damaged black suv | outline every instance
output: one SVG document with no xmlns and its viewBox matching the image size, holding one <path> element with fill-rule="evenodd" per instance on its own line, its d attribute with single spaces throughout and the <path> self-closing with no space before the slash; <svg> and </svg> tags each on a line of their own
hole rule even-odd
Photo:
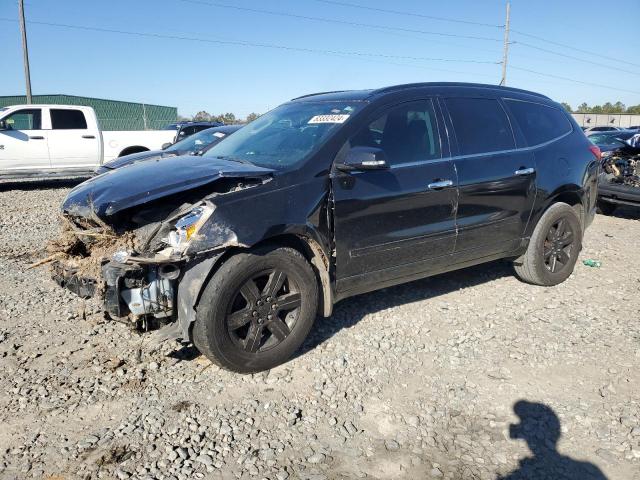
<svg viewBox="0 0 640 480">
<path fill-rule="evenodd" d="M 84 296 L 101 295 L 109 317 L 144 326 L 160 323 L 157 338 L 190 341 L 217 365 L 239 372 L 257 372 L 285 362 L 303 342 L 318 315 L 329 317 L 334 303 L 349 296 L 496 259 L 512 258 L 517 275 L 526 282 L 551 287 L 570 276 L 580 251 L 583 233 L 594 216 L 600 153 L 561 106 L 542 95 L 512 88 L 476 84 L 424 83 L 361 91 L 330 92 L 297 98 L 269 112 L 202 155 L 135 164 L 93 178 L 73 189 L 61 207 L 71 240 L 57 242 L 64 258 L 54 266 L 56 281 Z"/>
</svg>

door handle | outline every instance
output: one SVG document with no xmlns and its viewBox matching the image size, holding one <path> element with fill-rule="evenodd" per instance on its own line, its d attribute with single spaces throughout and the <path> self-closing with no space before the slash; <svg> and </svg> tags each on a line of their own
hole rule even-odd
<svg viewBox="0 0 640 480">
<path fill-rule="evenodd" d="M 453 185 L 453 181 L 451 180 L 440 180 L 442 181 L 438 181 L 431 183 L 429 183 L 427 187 L 431 190 L 438 190 L 443 189 L 449 187 Z"/>
<path fill-rule="evenodd" d="M 97 138 L 93 135 L 82 135 L 82 138 L 85 139 L 94 139 Z"/>
<path fill-rule="evenodd" d="M 44 136 L 29 136 L 29 139 L 36 140 L 44 140 Z"/>
<path fill-rule="evenodd" d="M 516 176 L 520 176 L 529 175 L 535 173 L 535 169 L 533 168 L 522 168 L 520 169 L 519 169 L 514 172 Z"/>
</svg>

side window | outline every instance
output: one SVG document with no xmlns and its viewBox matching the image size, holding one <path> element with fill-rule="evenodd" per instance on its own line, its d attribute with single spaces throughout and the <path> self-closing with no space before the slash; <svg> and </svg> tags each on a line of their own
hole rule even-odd
<svg viewBox="0 0 640 480">
<path fill-rule="evenodd" d="M 364 146 L 381 148 L 385 152 L 387 160 L 390 165 L 433 159 L 441 157 L 441 149 L 433 103 L 429 99 L 402 104 L 393 108 L 370 123 L 350 139 L 350 146 Z"/>
<path fill-rule="evenodd" d="M 13 113 L 4 119 L 8 128 L 15 130 L 41 130 L 41 109 L 22 109 Z"/>
<path fill-rule="evenodd" d="M 511 149 L 515 148 L 515 141 L 507 115 L 497 100 L 485 98 L 449 98 L 445 101 L 451 117 L 461 154 L 466 155 L 479 154 Z"/>
<path fill-rule="evenodd" d="M 79 110 L 65 109 L 51 109 L 50 111 L 51 115 L 52 129 L 56 130 L 65 129 L 87 129 L 87 123 L 83 112 Z"/>
<path fill-rule="evenodd" d="M 568 119 L 564 113 L 557 108 L 540 104 L 530 102 L 513 100 L 505 100 L 505 101 L 520 127 L 527 141 L 530 146 L 541 144 L 559 137 L 571 131 L 572 127 Z"/>
</svg>

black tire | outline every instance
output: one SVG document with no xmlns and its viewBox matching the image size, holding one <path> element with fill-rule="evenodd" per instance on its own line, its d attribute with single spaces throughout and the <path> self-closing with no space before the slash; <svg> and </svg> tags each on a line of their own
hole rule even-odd
<svg viewBox="0 0 640 480">
<path fill-rule="evenodd" d="M 564 203 L 555 203 L 543 215 L 537 224 L 529 243 L 527 250 L 523 256 L 514 261 L 515 272 L 520 279 L 531 284 L 543 286 L 552 286 L 564 282 L 572 273 L 582 246 L 582 228 L 580 219 L 574 208 Z"/>
<path fill-rule="evenodd" d="M 617 207 L 618 206 L 612 203 L 600 200 L 597 203 L 597 212 L 601 214 L 606 215 L 608 216 L 613 214 L 615 211 Z"/>
<path fill-rule="evenodd" d="M 251 252 L 234 255 L 224 262 L 207 284 L 200 300 L 193 330 L 193 341 L 198 350 L 220 367 L 239 373 L 252 373 L 270 369 L 285 362 L 302 344 L 313 324 L 317 315 L 319 298 L 317 281 L 311 265 L 297 250 L 285 247 L 264 247 Z"/>
</svg>

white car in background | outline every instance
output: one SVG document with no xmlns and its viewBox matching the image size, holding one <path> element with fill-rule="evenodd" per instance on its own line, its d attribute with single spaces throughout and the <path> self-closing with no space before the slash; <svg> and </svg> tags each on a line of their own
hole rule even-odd
<svg viewBox="0 0 640 480">
<path fill-rule="evenodd" d="M 164 144 L 172 142 L 175 132 L 167 130 L 135 131 L 101 131 L 95 112 L 92 107 L 61 105 L 31 105 L 10 106 L 0 109 L 0 178 L 14 178 L 56 175 L 89 175 L 98 167 L 104 163 L 122 156 L 152 150 L 159 150 Z"/>
</svg>

